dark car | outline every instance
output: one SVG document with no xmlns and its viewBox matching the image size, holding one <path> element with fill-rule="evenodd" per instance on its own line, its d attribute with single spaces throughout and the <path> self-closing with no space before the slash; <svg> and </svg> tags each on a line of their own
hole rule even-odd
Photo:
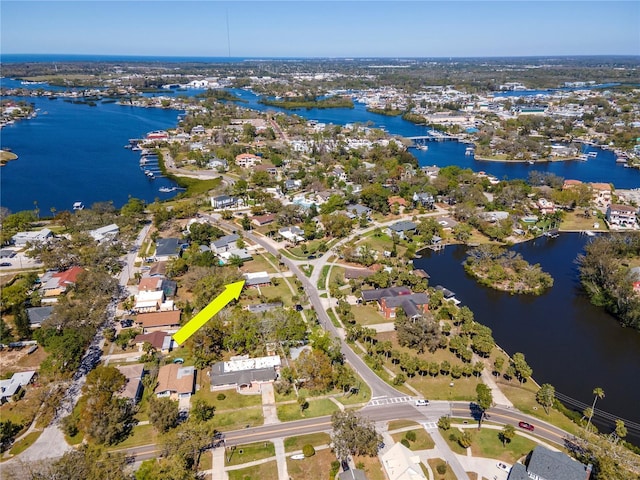
<svg viewBox="0 0 640 480">
<path fill-rule="evenodd" d="M 301 311 L 303 310 L 303 306 L 299 304 L 296 304 L 295 306 L 295 310 L 297 311 Z"/>
<path fill-rule="evenodd" d="M 529 431 L 534 431 L 534 426 L 526 422 L 522 421 L 518 424 L 519 427 Z"/>
<path fill-rule="evenodd" d="M 128 328 L 132 326 L 133 324 L 133 320 L 131 319 L 125 319 L 120 321 L 122 328 Z"/>
<path fill-rule="evenodd" d="M 8 267 L 12 265 L 10 262 L 1 262 L 0 265 L 0 267 Z"/>
<path fill-rule="evenodd" d="M 318 256 L 311 254 L 313 255 L 310 255 L 306 258 L 310 260 L 318 258 L 316 257 Z"/>
</svg>

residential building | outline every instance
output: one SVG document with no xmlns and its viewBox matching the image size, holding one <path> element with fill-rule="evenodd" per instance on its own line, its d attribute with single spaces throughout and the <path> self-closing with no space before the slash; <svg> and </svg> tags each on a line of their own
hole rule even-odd
<svg viewBox="0 0 640 480">
<path fill-rule="evenodd" d="M 166 354 L 170 352 L 175 345 L 172 336 L 167 332 L 159 330 L 150 333 L 137 335 L 134 339 L 133 342 L 141 353 L 143 351 L 145 343 L 149 343 L 156 351 Z"/>
<path fill-rule="evenodd" d="M 68 287 L 75 285 L 78 277 L 84 270 L 82 267 L 75 266 L 63 272 L 47 272 L 41 279 L 41 289 L 43 297 L 56 297 L 64 293 Z"/>
<path fill-rule="evenodd" d="M 275 214 L 265 214 L 267 215 L 255 216 L 253 217 L 251 221 L 257 226 L 261 226 L 272 223 L 275 219 L 276 218 Z"/>
<path fill-rule="evenodd" d="M 166 261 L 177 258 L 180 256 L 182 242 L 177 238 L 161 238 L 156 241 L 156 250 L 154 256 L 155 261 Z"/>
<path fill-rule="evenodd" d="M 191 366 L 184 367 L 179 364 L 169 364 L 160 368 L 158 374 L 158 384 L 155 390 L 156 397 L 168 397 L 174 400 L 190 397 L 194 391 L 195 379 L 195 367 Z"/>
<path fill-rule="evenodd" d="M 367 290 L 362 291 L 362 298 L 364 302 L 376 301 L 379 309 L 387 319 L 391 319 L 396 317 L 396 313 L 398 308 L 402 309 L 408 318 L 418 318 L 428 311 L 429 297 L 426 293 L 412 293 L 410 289 L 406 287 L 392 287 L 383 289 Z"/>
<path fill-rule="evenodd" d="M 427 208 L 434 208 L 435 199 L 432 194 L 426 193 L 419 193 L 415 192 L 412 198 L 414 205 L 420 205 Z"/>
<path fill-rule="evenodd" d="M 417 226 L 416 224 L 410 221 L 400 221 L 394 224 L 393 224 L 386 229 L 386 233 L 391 236 L 394 234 L 398 236 L 399 238 L 404 239 L 408 233 L 415 233 Z"/>
<path fill-rule="evenodd" d="M 388 480 L 427 480 L 420 465 L 420 457 L 399 442 L 382 455 L 381 460 L 387 474 Z"/>
<path fill-rule="evenodd" d="M 50 238 L 53 236 L 52 231 L 47 228 L 43 228 L 42 230 L 37 231 L 23 232 L 19 232 L 12 236 L 12 242 L 18 247 L 25 247 L 29 243 L 33 244 L 46 242 Z"/>
<path fill-rule="evenodd" d="M 301 241 L 304 241 L 304 231 L 300 227 L 294 226 L 289 226 L 291 227 L 286 227 L 279 229 L 278 234 L 290 242 L 296 244 Z"/>
<path fill-rule="evenodd" d="M 238 200 L 236 197 L 225 195 L 221 195 L 216 197 L 211 197 L 211 206 L 215 209 L 222 209 L 234 207 L 238 204 Z"/>
<path fill-rule="evenodd" d="M 606 215 L 606 219 L 611 228 L 620 229 L 638 229 L 637 209 L 631 206 L 616 204 L 610 204 L 607 208 Z"/>
<path fill-rule="evenodd" d="M 144 372 L 144 364 L 125 365 L 117 365 L 116 367 L 126 378 L 125 384 L 120 391 L 116 393 L 117 396 L 128 399 L 134 404 L 137 404 L 141 398 L 143 390 L 142 379 Z"/>
<path fill-rule="evenodd" d="M 256 314 L 262 313 L 283 307 L 283 302 L 273 302 L 271 303 L 263 303 L 259 304 L 249 305 L 245 308 L 250 312 Z"/>
<path fill-rule="evenodd" d="M 541 198 L 537 200 L 536 206 L 539 210 L 541 214 L 553 214 L 556 210 L 554 203 L 544 198 Z"/>
<path fill-rule="evenodd" d="M 363 214 L 368 219 L 370 219 L 372 213 L 372 209 L 368 207 L 358 204 L 350 204 L 345 207 L 346 211 L 356 216 L 354 217 L 361 218 Z"/>
<path fill-rule="evenodd" d="M 612 189 L 610 184 L 606 183 L 590 183 L 592 190 L 593 200 L 598 206 L 602 206 L 609 205 L 612 199 Z"/>
<path fill-rule="evenodd" d="M 135 297 L 135 303 L 133 309 L 136 313 L 143 313 L 156 312 L 161 310 L 171 310 L 174 308 L 167 308 L 168 306 L 164 304 L 164 309 L 162 307 L 164 303 L 164 292 L 161 290 L 151 290 L 147 291 L 143 290 L 138 293 Z"/>
<path fill-rule="evenodd" d="M 99 243 L 106 241 L 112 240 L 118 235 L 119 231 L 119 227 L 115 223 L 100 228 L 89 231 L 89 235 L 95 240 Z"/>
<path fill-rule="evenodd" d="M 23 387 L 31 383 L 36 375 L 36 371 L 28 371 L 24 372 L 14 373 L 10 379 L 0 380 L 0 404 L 11 402 L 16 394 L 20 393 Z"/>
<path fill-rule="evenodd" d="M 37 328 L 41 327 L 42 323 L 46 320 L 51 316 L 53 310 L 53 306 L 42 306 L 40 307 L 35 307 L 27 308 L 26 310 L 30 325 L 31 328 Z"/>
<path fill-rule="evenodd" d="M 244 286 L 249 287 L 253 286 L 255 287 L 262 286 L 266 286 L 271 284 L 270 278 L 266 271 L 256 272 L 245 273 L 244 276 L 246 281 Z"/>
<path fill-rule="evenodd" d="M 270 382 L 276 379 L 281 365 L 281 360 L 278 355 L 250 358 L 247 356 L 242 356 L 232 357 L 230 361 L 224 362 L 218 362 L 211 367 L 210 375 L 212 391 L 217 387 L 232 385 L 236 385 L 238 390 L 243 388 L 255 386 L 259 387 L 261 383 Z"/>
<path fill-rule="evenodd" d="M 509 473 L 507 480 L 588 480 L 592 469 L 591 465 L 585 465 L 573 459 L 567 455 L 561 452 L 552 451 L 542 446 L 537 446 L 527 457 L 524 465 L 520 463 L 514 464 Z"/>
<path fill-rule="evenodd" d="M 223 236 L 211 243 L 211 251 L 218 254 L 222 252 L 226 252 L 237 248 L 237 242 L 241 237 L 237 234 L 232 234 Z"/>
<path fill-rule="evenodd" d="M 253 260 L 252 256 L 247 249 L 241 249 L 235 248 L 227 251 L 222 252 L 217 255 L 220 261 L 224 264 L 228 263 L 233 257 L 244 262 Z"/>
<path fill-rule="evenodd" d="M 235 160 L 236 165 L 243 168 L 249 168 L 262 163 L 262 158 L 258 156 L 252 154 L 246 153 L 236 155 Z"/>
<path fill-rule="evenodd" d="M 181 310 L 172 310 L 168 311 L 150 313 L 138 314 L 135 320 L 139 327 L 143 328 L 143 333 L 150 333 L 158 330 L 175 331 L 180 327 L 180 320 Z"/>
</svg>

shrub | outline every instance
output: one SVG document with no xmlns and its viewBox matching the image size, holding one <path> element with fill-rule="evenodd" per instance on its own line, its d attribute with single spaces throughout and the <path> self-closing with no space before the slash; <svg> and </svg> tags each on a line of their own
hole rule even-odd
<svg viewBox="0 0 640 480">
<path fill-rule="evenodd" d="M 412 430 L 406 432 L 405 437 L 408 441 L 413 442 L 416 440 L 416 432 Z"/>
<path fill-rule="evenodd" d="M 404 446 L 408 448 L 410 448 L 410 444 L 408 440 L 406 438 L 402 438 L 404 439 L 401 439 L 400 443 Z"/>
<path fill-rule="evenodd" d="M 219 393 L 216 398 L 218 399 L 216 400 L 222 401 L 226 399 L 226 395 L 223 393 Z"/>
<path fill-rule="evenodd" d="M 443 430 L 449 430 L 451 423 L 450 417 L 446 416 L 442 416 L 438 421 L 438 427 Z"/>
<path fill-rule="evenodd" d="M 438 464 L 436 468 L 437 473 L 441 475 L 442 475 L 446 474 L 447 470 L 447 465 L 445 464 Z"/>
<path fill-rule="evenodd" d="M 334 479 L 340 468 L 340 462 L 336 460 L 331 462 L 331 468 L 329 473 L 329 477 L 330 479 Z"/>
<path fill-rule="evenodd" d="M 403 374 L 399 374 L 395 376 L 392 382 L 394 386 L 399 386 L 405 383 L 406 379 L 405 375 Z"/>
<path fill-rule="evenodd" d="M 315 450 L 313 446 L 309 444 L 305 444 L 302 449 L 302 451 L 305 457 L 310 457 L 314 455 L 315 454 Z"/>
</svg>

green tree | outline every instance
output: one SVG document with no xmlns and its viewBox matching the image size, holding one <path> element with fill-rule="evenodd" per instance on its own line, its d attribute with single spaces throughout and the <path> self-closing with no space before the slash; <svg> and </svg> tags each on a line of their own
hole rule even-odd
<svg viewBox="0 0 640 480">
<path fill-rule="evenodd" d="M 510 424 L 506 424 L 503 428 L 499 433 L 499 437 L 503 444 L 503 447 L 514 438 L 516 434 L 514 426 Z"/>
<path fill-rule="evenodd" d="M 178 402 L 173 401 L 168 397 L 159 398 L 155 396 L 149 397 L 149 420 L 156 430 L 161 433 L 166 433 L 177 425 L 180 413 L 178 409 Z"/>
<path fill-rule="evenodd" d="M 479 424 L 479 430 L 481 427 L 482 421 L 484 417 L 486 411 L 492 406 L 493 402 L 493 398 L 491 390 L 488 386 L 483 383 L 479 383 L 476 387 L 476 392 L 477 396 L 476 401 L 479 411 L 480 409 Z"/>
<path fill-rule="evenodd" d="M 623 440 L 626 437 L 628 432 L 623 420 L 617 419 L 616 418 L 615 425 L 615 429 L 614 434 L 615 442 L 616 444 L 619 440 Z"/>
<path fill-rule="evenodd" d="M 546 413 L 549 414 L 549 409 L 553 406 L 555 398 L 555 388 L 551 384 L 545 383 L 541 387 L 536 394 L 536 401 L 544 407 Z"/>
<path fill-rule="evenodd" d="M 591 409 L 586 428 L 587 432 L 589 430 L 593 414 L 594 414 L 595 410 L 595 406 L 598 399 L 601 399 L 605 397 L 605 394 L 603 389 L 599 387 L 597 387 L 593 389 L 594 400 Z"/>
<path fill-rule="evenodd" d="M 204 400 L 200 399 L 194 399 L 190 411 L 190 417 L 199 422 L 205 422 L 209 420 L 214 417 L 215 411 L 215 407 Z"/>
<path fill-rule="evenodd" d="M 377 432 L 372 422 L 361 417 L 353 411 L 338 411 L 333 413 L 332 418 L 332 427 L 333 431 L 332 438 L 336 455 L 339 459 L 344 460 L 350 455 L 360 455 L 373 456 L 377 455 L 379 446 L 382 440 L 382 436 Z"/>
</svg>

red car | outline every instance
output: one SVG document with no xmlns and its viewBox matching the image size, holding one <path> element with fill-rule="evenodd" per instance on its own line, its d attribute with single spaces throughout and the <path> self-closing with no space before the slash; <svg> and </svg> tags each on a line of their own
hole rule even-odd
<svg viewBox="0 0 640 480">
<path fill-rule="evenodd" d="M 529 431 L 534 431 L 534 426 L 526 422 L 521 421 L 518 425 L 519 427 L 525 429 Z"/>
</svg>

